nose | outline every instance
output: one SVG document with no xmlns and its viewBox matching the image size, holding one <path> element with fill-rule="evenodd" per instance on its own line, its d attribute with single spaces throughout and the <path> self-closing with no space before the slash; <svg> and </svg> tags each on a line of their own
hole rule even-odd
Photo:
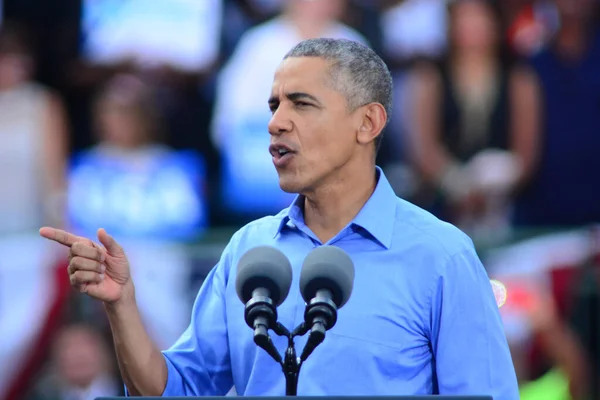
<svg viewBox="0 0 600 400">
<path fill-rule="evenodd" d="M 283 134 L 292 130 L 293 125 L 290 119 L 282 106 L 280 106 L 273 114 L 270 121 L 268 125 L 268 130 L 271 135 L 277 136 Z"/>
</svg>

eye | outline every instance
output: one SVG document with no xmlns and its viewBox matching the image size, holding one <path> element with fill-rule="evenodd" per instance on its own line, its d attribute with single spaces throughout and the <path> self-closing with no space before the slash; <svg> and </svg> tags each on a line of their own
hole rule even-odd
<svg viewBox="0 0 600 400">
<path fill-rule="evenodd" d="M 276 104 L 273 105 L 269 105 L 269 108 L 272 114 L 274 114 L 278 107 L 278 105 L 274 105 Z"/>
<path fill-rule="evenodd" d="M 298 107 L 308 107 L 312 105 L 309 103 L 299 101 L 294 104 Z"/>
</svg>

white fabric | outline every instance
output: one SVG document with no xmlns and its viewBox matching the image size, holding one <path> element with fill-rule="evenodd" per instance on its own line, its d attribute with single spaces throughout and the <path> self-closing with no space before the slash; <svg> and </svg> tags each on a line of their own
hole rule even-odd
<svg viewBox="0 0 600 400">
<path fill-rule="evenodd" d="M 43 205 L 41 201 L 42 177 L 42 144 L 43 114 L 48 102 L 46 89 L 34 84 L 26 84 L 8 91 L 0 91 L 0 185 L 2 189 L 0 197 L 0 234 L 18 231 L 23 232 L 38 229 L 43 220 Z"/>
<path fill-rule="evenodd" d="M 201 70 L 215 62 L 219 53 L 223 8 L 222 0 L 130 0 L 126 2 L 117 2 L 96 0 L 84 0 L 83 5 L 83 22 L 84 40 L 83 49 L 85 57 L 93 63 L 109 64 L 132 58 L 142 65 L 151 66 L 164 63 L 185 70 Z"/>
<path fill-rule="evenodd" d="M 545 235 L 524 241 L 492 251 L 485 259 L 485 264 L 491 277 L 498 279 L 519 277 L 545 280 L 549 280 L 549 272 L 558 267 L 576 267 L 580 265 L 594 252 L 600 252 L 599 248 L 593 249 L 593 242 L 589 231 L 583 229 L 566 232 Z"/>
<path fill-rule="evenodd" d="M 445 50 L 447 39 L 447 16 L 445 0 L 406 0 L 391 8 L 382 15 L 382 24 L 384 51 L 390 56 L 397 59 L 404 59 L 416 56 L 438 56 Z"/>
<path fill-rule="evenodd" d="M 35 234 L 0 238 L 0 307 L 0 400 L 7 394 L 7 390 L 12 386 L 30 357 L 32 351 L 36 350 L 34 346 L 42 329 L 57 295 L 57 288 L 55 284 L 55 272 L 56 248 Z"/>
<path fill-rule="evenodd" d="M 66 388 L 62 390 L 63 400 L 94 400 L 100 397 L 119 396 L 119 388 L 116 383 L 111 377 L 105 376 L 100 376 L 92 382 L 90 386 L 84 389 L 78 388 Z"/>
<path fill-rule="evenodd" d="M 125 250 L 130 262 L 132 278 L 135 283 L 136 299 L 143 322 L 150 336 L 158 347 L 162 350 L 169 348 L 179 337 L 189 325 L 192 305 L 189 300 L 189 290 L 188 286 L 190 270 L 189 258 L 185 248 L 180 245 L 156 241 L 122 240 L 117 239 Z"/>
</svg>

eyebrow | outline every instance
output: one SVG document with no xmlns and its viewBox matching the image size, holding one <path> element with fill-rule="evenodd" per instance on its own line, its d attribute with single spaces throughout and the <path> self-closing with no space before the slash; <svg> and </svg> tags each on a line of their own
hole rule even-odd
<svg viewBox="0 0 600 400">
<path fill-rule="evenodd" d="M 321 105 L 321 102 L 314 96 L 307 93 L 301 92 L 291 92 L 293 93 L 288 93 L 284 96 L 290 101 L 309 100 L 318 104 L 316 105 Z M 268 101 L 268 104 L 271 105 L 278 104 L 280 100 L 278 96 L 271 96 Z"/>
</svg>

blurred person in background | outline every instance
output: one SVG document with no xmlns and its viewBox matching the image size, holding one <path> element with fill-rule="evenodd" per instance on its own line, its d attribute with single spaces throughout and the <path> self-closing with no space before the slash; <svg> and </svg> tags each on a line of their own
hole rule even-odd
<svg viewBox="0 0 600 400">
<path fill-rule="evenodd" d="M 65 185 L 65 166 L 68 149 L 68 128 L 64 109 L 59 96 L 49 89 L 34 81 L 35 63 L 33 50 L 27 31 L 22 27 L 6 21 L 0 28 L 0 184 L 4 189 L 0 198 L 0 234 L 7 234 L 35 232 L 38 225 L 44 221 L 62 225 L 62 210 L 60 205 L 63 201 Z"/>
<path fill-rule="evenodd" d="M 36 63 L 33 42 L 28 29 L 11 21 L 3 21 L 0 27 L 0 188 L 0 252 L 2 256 L 0 263 L 0 400 L 17 391 L 28 376 L 27 365 L 41 346 L 52 323 L 49 319 L 56 308 L 63 304 L 65 291 L 56 277 L 64 268 L 53 265 L 57 251 L 36 240 L 36 226 L 45 221 L 63 226 L 63 212 L 66 160 L 68 148 L 68 131 L 65 113 L 59 96 L 52 90 L 35 81 Z"/>
<path fill-rule="evenodd" d="M 28 396 L 28 400 L 92 400 L 101 396 L 116 396 L 120 394 L 120 383 L 115 377 L 113 366 L 114 361 L 110 357 L 111 351 L 101 334 L 92 326 L 77 323 L 67 325 L 58 333 L 52 347 L 51 357 L 48 371 Z"/>
<path fill-rule="evenodd" d="M 392 73 L 394 84 L 394 107 L 392 111 L 392 117 L 385 136 L 382 150 L 386 150 L 387 159 L 383 160 L 380 154 L 377 158 L 396 193 L 401 197 L 412 200 L 416 193 L 418 177 L 408 155 L 406 139 L 409 126 L 408 122 L 412 113 L 411 109 L 410 82 L 412 66 L 423 59 L 436 59 L 442 56 L 446 50 L 448 30 L 447 25 L 447 5 L 445 0 L 380 0 L 381 12 L 382 52 Z"/>
<path fill-rule="evenodd" d="M 99 142 L 91 151 L 130 162 L 140 163 L 169 151 L 165 145 L 161 144 L 161 140 L 164 133 L 159 111 L 151 87 L 133 74 L 120 74 L 109 80 L 100 92 L 94 104 L 94 115 L 95 129 Z"/>
<path fill-rule="evenodd" d="M 556 0 L 560 21 L 560 29 L 549 46 L 530 60 L 532 67 L 536 73 L 543 95 L 529 106 L 534 109 L 541 109 L 540 130 L 522 130 L 523 139 L 534 152 L 534 158 L 537 162 L 534 175 L 519 197 L 515 208 L 515 223 L 522 227 L 569 227 L 600 222 L 600 188 L 594 175 L 600 170 L 600 136 L 598 132 L 600 124 L 600 33 L 596 19 L 598 0 Z"/>
<path fill-rule="evenodd" d="M 509 231 L 509 206 L 513 190 L 528 176 L 531 163 L 530 148 L 522 141 L 538 132 L 535 103 L 537 88 L 532 74 L 524 68 L 508 67 L 503 58 L 498 11 L 492 2 L 485 0 L 454 0 L 449 5 L 449 52 L 438 67 L 424 62 L 416 67 L 412 84 L 414 116 L 410 123 L 409 144 L 412 148 L 411 155 L 424 183 L 424 202 L 431 202 L 429 208 L 438 215 L 456 224 L 469 233 L 480 238 L 499 239 Z"/>
<path fill-rule="evenodd" d="M 305 39 L 319 37 L 343 38 L 365 43 L 364 37 L 354 30 L 338 21 L 344 14 L 347 0 L 285 0 L 281 15 L 251 29 L 244 34 L 232 56 L 219 74 L 211 132 L 212 140 L 222 157 L 222 201 L 227 213 L 253 217 L 276 212 L 290 203 L 294 197 L 279 188 L 277 175 L 269 158 L 264 156 L 270 140 L 266 127 L 272 115 L 264 105 L 271 87 L 273 74 L 286 52 L 296 44 Z"/>
<path fill-rule="evenodd" d="M 161 142 L 166 132 L 156 101 L 154 88 L 135 75 L 119 74 L 108 81 L 100 91 L 94 105 L 95 132 L 99 141 L 95 147 L 74 156 L 69 177 L 69 218 L 72 228 L 82 233 L 94 232 L 98 226 L 108 226 L 131 250 L 134 266 L 132 273 L 139 282 L 140 307 L 148 330 L 159 348 L 168 348 L 183 331 L 189 322 L 189 309 L 187 288 L 189 261 L 182 242 L 194 239 L 205 227 L 207 215 L 202 190 L 203 168 L 201 156 L 191 151 L 176 151 Z"/>
<path fill-rule="evenodd" d="M 568 400 L 589 399 L 588 386 L 588 375 L 589 367 L 584 348 L 571 329 L 560 316 L 551 294 L 546 292 L 540 283 L 534 282 L 527 278 L 516 281 L 514 277 L 512 281 L 505 281 L 507 296 L 506 303 L 500 309 L 513 361 L 519 382 L 521 400 Z M 550 368 L 542 376 L 532 379 L 531 366 L 529 362 L 530 351 L 535 340 L 539 342 L 542 353 L 550 364 Z"/>
</svg>

